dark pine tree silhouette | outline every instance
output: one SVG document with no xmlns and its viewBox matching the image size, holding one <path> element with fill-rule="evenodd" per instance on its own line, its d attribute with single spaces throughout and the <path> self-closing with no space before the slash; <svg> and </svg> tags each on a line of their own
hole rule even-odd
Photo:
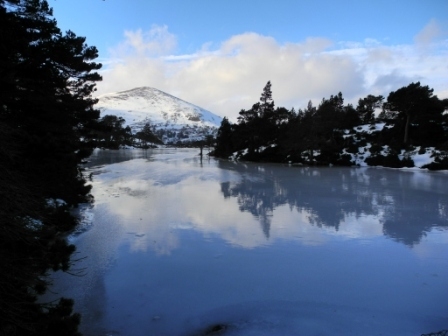
<svg viewBox="0 0 448 336">
<path fill-rule="evenodd" d="M 233 151 L 232 136 L 232 126 L 229 121 L 226 117 L 224 117 L 218 130 L 215 149 L 213 153 L 216 157 L 226 158 L 231 155 Z"/>
<path fill-rule="evenodd" d="M 375 118 L 374 113 L 376 109 L 381 108 L 383 103 L 384 97 L 380 95 L 379 96 L 369 95 L 364 98 L 358 100 L 358 105 L 355 110 L 359 113 L 360 121 L 365 124 L 368 123 L 372 123 Z"/>
<path fill-rule="evenodd" d="M 443 131 L 442 124 L 444 108 L 443 101 L 439 100 L 437 96 L 433 95 L 434 90 L 417 82 L 408 85 L 390 93 L 384 106 L 389 113 L 396 114 L 399 119 L 404 120 L 404 127 L 403 143 L 407 145 L 413 137 L 418 143 L 425 142 L 424 145 L 432 145 L 441 141 L 443 137 Z M 416 125 L 416 135 L 415 137 L 410 134 L 412 124 Z"/>
<path fill-rule="evenodd" d="M 36 296 L 46 290 L 47 284 L 45 277 L 47 269 L 68 270 L 71 264 L 70 257 L 75 247 L 67 243 L 64 235 L 75 227 L 76 221 L 70 212 L 72 206 L 90 199 L 88 194 L 90 189 L 86 184 L 78 164 L 90 154 L 94 145 L 91 128 L 97 121 L 100 113 L 94 107 L 96 100 L 90 96 L 95 89 L 95 82 L 102 79 L 96 71 L 102 66 L 92 61 L 97 57 L 97 48 L 86 46 L 84 37 L 78 37 L 72 32 L 62 33 L 58 27 L 47 2 L 39 0 L 1 0 L 0 5 L 0 161 L 0 274 L 0 335 L 78 335 L 79 316 L 71 313 L 72 301 L 64 300 L 57 305 L 44 306 L 36 303 Z M 55 202 L 54 199 L 61 199 L 66 202 Z"/>
</svg>

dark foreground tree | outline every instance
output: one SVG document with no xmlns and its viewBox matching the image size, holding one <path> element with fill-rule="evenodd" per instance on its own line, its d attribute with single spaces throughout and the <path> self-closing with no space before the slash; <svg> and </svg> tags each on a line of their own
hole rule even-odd
<svg viewBox="0 0 448 336">
<path fill-rule="evenodd" d="M 64 235 L 75 227 L 76 221 L 70 212 L 72 206 L 89 200 L 89 190 L 78 164 L 92 152 L 93 141 L 90 136 L 92 125 L 96 124 L 100 112 L 93 107 L 96 102 L 91 96 L 100 77 L 96 71 L 102 66 L 92 61 L 97 57 L 97 48 L 86 46 L 84 37 L 78 37 L 73 32 L 62 33 L 57 26 L 47 2 L 39 0 L 0 0 L 0 235 L 0 335 L 77 335 L 79 316 L 71 313 L 72 301 L 63 299 L 57 306 L 36 304 L 37 295 L 42 294 L 48 285 L 45 276 L 49 269 L 67 271 L 71 264 L 70 257 L 75 247 L 68 244 Z"/>
</svg>

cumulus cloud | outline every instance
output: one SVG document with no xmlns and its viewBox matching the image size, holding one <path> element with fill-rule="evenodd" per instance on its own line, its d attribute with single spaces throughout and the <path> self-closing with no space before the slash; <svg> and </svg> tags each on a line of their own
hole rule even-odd
<svg viewBox="0 0 448 336">
<path fill-rule="evenodd" d="M 272 81 L 273 97 L 277 106 L 303 108 L 310 99 L 316 104 L 323 98 L 341 91 L 348 102 L 356 103 L 358 99 L 369 94 L 381 94 L 385 96 L 391 91 L 417 80 L 440 91 L 448 89 L 445 79 L 448 75 L 446 61 L 448 54 L 448 44 L 440 43 L 435 51 L 423 58 L 418 52 L 418 44 L 403 46 L 387 46 L 374 39 L 367 39 L 361 42 L 335 42 L 322 38 L 310 38 L 302 42 L 280 43 L 273 38 L 255 33 L 246 33 L 230 37 L 212 50 L 211 44 L 206 44 L 199 50 L 189 55 L 175 54 L 177 38 L 169 32 L 167 27 L 153 26 L 149 32 L 135 31 L 125 32 L 124 42 L 111 51 L 111 56 L 115 61 L 109 64 L 103 74 L 104 81 L 98 85 L 99 93 L 104 93 L 125 90 L 140 86 L 151 86 L 198 105 L 222 116 L 235 120 L 240 110 L 249 108 L 258 101 L 262 89 L 268 80 Z M 417 42 L 431 40 L 435 30 L 430 22 L 423 30 Z"/>
</svg>

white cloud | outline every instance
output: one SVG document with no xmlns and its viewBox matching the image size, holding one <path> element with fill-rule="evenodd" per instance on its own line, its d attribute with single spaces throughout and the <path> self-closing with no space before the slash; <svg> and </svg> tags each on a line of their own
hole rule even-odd
<svg viewBox="0 0 448 336">
<path fill-rule="evenodd" d="M 117 61 L 111 63 L 103 73 L 104 81 L 98 85 L 99 93 L 119 91 L 141 86 L 152 86 L 207 109 L 215 113 L 235 120 L 240 110 L 249 108 L 258 101 L 262 89 L 268 80 L 272 82 L 273 96 L 277 106 L 303 108 L 310 99 L 316 104 L 323 98 L 341 91 L 348 102 L 356 103 L 358 99 L 369 94 L 380 94 L 387 96 L 389 92 L 417 80 L 435 89 L 435 93 L 444 98 L 440 93 L 448 91 L 447 77 L 448 41 L 433 42 L 437 32 L 432 21 L 416 37 L 417 45 L 387 46 L 374 39 L 367 38 L 361 42 L 349 42 L 337 43 L 321 38 L 310 38 L 303 42 L 279 44 L 274 38 L 253 33 L 245 33 L 231 37 L 212 50 L 211 44 L 205 44 L 200 50 L 188 55 L 174 54 L 177 43 L 176 37 L 165 27 L 154 26 L 149 32 L 138 31 L 125 33 L 125 41 L 111 51 L 111 56 Z M 419 45 L 433 40 L 431 51 L 421 54 Z"/>
<path fill-rule="evenodd" d="M 143 57 L 155 57 L 167 54 L 173 52 L 177 45 L 177 38 L 172 34 L 168 32 L 168 26 L 161 26 L 153 25 L 149 31 L 144 32 L 140 29 L 135 31 L 124 31 L 125 41 L 115 48 L 111 50 L 111 54 L 115 57 L 121 58 L 122 57 L 136 57 L 134 56 Z"/>
</svg>

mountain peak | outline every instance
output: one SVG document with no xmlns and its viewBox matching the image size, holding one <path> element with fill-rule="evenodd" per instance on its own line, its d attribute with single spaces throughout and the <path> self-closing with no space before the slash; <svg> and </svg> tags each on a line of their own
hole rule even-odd
<svg viewBox="0 0 448 336">
<path fill-rule="evenodd" d="M 139 131 L 146 123 L 150 123 L 154 130 L 160 135 L 171 134 L 176 134 L 185 140 L 198 140 L 198 136 L 197 132 L 190 132 L 192 128 L 200 131 L 198 132 L 204 136 L 211 134 L 215 134 L 222 120 L 222 118 L 205 109 L 164 92 L 155 88 L 146 87 L 139 87 L 124 91 L 107 94 L 100 96 L 97 105 L 101 112 L 101 117 L 107 114 L 121 117 L 126 120 L 126 125 L 131 127 L 135 131 Z M 181 140 L 175 137 L 175 141 Z M 166 143 L 169 139 L 164 139 Z"/>
<path fill-rule="evenodd" d="M 163 95 L 172 97 L 175 99 L 180 99 L 169 94 L 158 89 L 147 86 L 142 86 L 144 87 L 138 87 L 131 89 L 123 91 L 112 93 L 106 94 L 99 97 L 99 99 L 100 99 L 104 98 L 109 99 L 112 97 L 124 97 L 122 98 L 129 97 L 150 97 L 154 95 Z"/>
</svg>

